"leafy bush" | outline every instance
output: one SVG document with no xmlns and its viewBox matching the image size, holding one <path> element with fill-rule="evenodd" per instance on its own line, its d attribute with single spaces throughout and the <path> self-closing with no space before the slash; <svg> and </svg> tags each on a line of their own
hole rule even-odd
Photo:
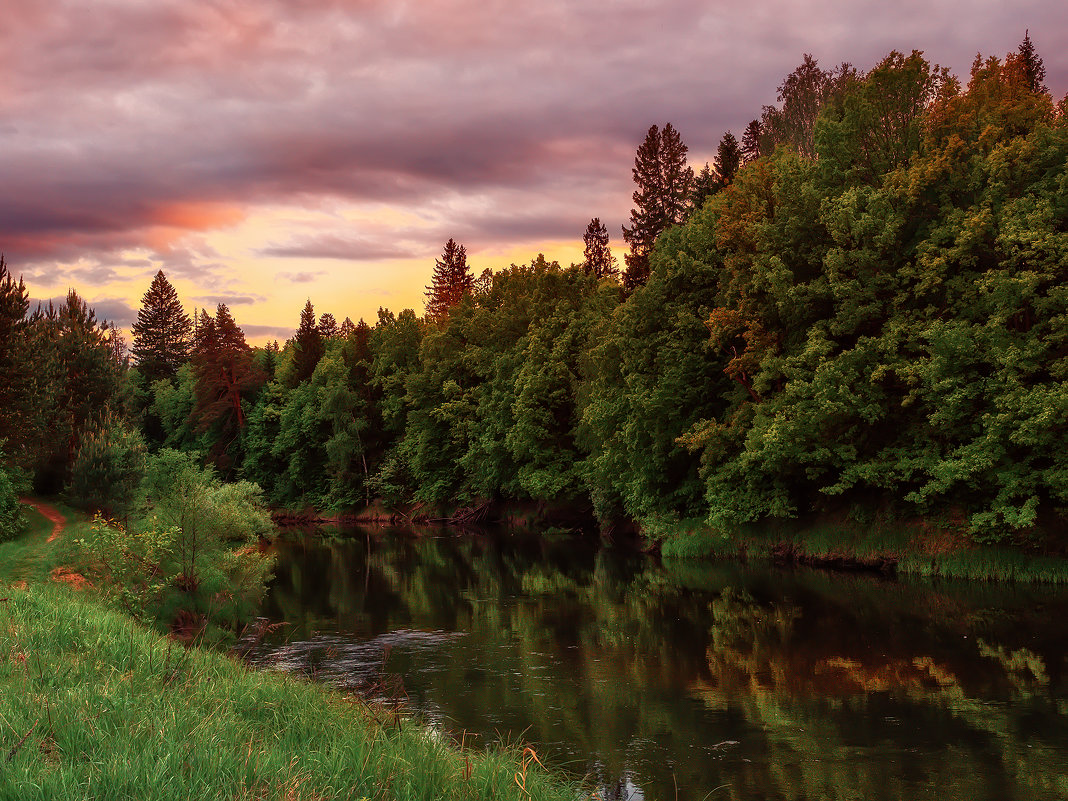
<svg viewBox="0 0 1068 801">
<path fill-rule="evenodd" d="M 211 469 L 199 466 L 196 455 L 166 449 L 149 459 L 141 490 L 141 512 L 128 528 L 98 515 L 83 536 L 76 540 L 88 578 L 101 585 L 132 614 L 183 629 L 200 629 L 209 624 L 234 627 L 251 616 L 262 599 L 273 561 L 256 546 L 257 538 L 272 528 L 259 486 L 246 482 L 223 484 Z"/>
<path fill-rule="evenodd" d="M 0 543 L 12 539 L 21 534 L 26 522 L 15 485 L 5 470 L 0 467 Z"/>
</svg>

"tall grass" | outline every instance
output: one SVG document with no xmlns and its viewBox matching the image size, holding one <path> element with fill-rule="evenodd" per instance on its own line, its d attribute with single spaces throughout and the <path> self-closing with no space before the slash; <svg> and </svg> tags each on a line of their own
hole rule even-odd
<svg viewBox="0 0 1068 801">
<path fill-rule="evenodd" d="M 812 561 L 855 560 L 858 564 L 875 563 L 894 564 L 899 574 L 908 575 L 983 580 L 1068 583 L 1068 559 L 1033 554 L 1018 548 L 975 544 L 962 537 L 932 549 L 917 528 L 887 524 L 863 525 L 845 520 L 824 520 L 803 524 L 793 521 L 743 526 L 729 532 L 720 531 L 697 519 L 665 522 L 655 521 L 644 528 L 648 537 L 661 541 L 661 555 L 671 559 L 716 559 L 744 557 L 758 559 L 771 559 L 775 549 L 785 545 L 791 548 L 797 557 Z"/>
<path fill-rule="evenodd" d="M 183 647 L 64 587 L 34 586 L 0 588 L 0 732 L 0 799 L 384 799 L 576 799 L 578 789 L 543 770 L 528 752 L 461 752 L 455 745 L 425 729 L 325 689 L 282 675 L 253 671 L 221 655 Z"/>
</svg>

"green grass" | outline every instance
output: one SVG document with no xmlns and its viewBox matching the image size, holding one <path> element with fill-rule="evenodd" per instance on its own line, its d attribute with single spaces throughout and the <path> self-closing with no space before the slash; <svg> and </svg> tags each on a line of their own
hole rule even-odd
<svg viewBox="0 0 1068 801">
<path fill-rule="evenodd" d="M 220 654 L 185 648 L 67 588 L 32 584 L 24 588 L 0 587 L 0 728 L 0 793 L 0 799 L 253 799 L 575 799 L 579 790 L 532 764 L 524 766 L 519 751 L 462 752 L 446 738 L 328 690 L 283 675 L 254 671 Z"/>
<path fill-rule="evenodd" d="M 1068 583 L 1068 559 L 1029 553 L 1019 548 L 975 544 L 958 537 L 951 547 L 929 548 L 918 528 L 888 524 L 864 525 L 849 521 L 823 521 L 802 525 L 794 521 L 774 522 L 759 526 L 744 526 L 728 533 L 715 530 L 702 520 L 655 522 L 646 528 L 646 535 L 661 542 L 661 554 L 668 559 L 711 559 L 736 558 L 743 553 L 747 558 L 770 559 L 774 548 L 783 544 L 793 545 L 798 554 L 817 560 L 830 560 L 841 557 L 869 563 L 885 559 L 895 563 L 897 572 L 903 575 L 981 580 Z"/>
<path fill-rule="evenodd" d="M 57 541 L 47 543 L 53 524 L 31 510 L 29 530 L 17 540 L 0 545 L 0 801 L 11 799 L 250 799 L 372 799 L 384 801 L 415 799 L 576 799 L 578 787 L 541 768 L 520 750 L 462 751 L 449 738 L 355 699 L 284 674 L 254 671 L 220 653 L 183 646 L 112 608 L 91 592 L 78 592 L 48 580 L 53 568 L 64 564 L 76 538 L 89 523 L 64 507 L 69 525 Z"/>
<path fill-rule="evenodd" d="M 0 580 L 9 581 L 35 581 L 44 580 L 52 569 L 62 563 L 63 553 L 58 546 L 63 535 L 53 543 L 47 543 L 54 524 L 33 508 L 25 507 L 28 524 L 26 532 L 18 538 L 0 545 Z M 68 507 L 52 503 L 68 519 L 68 526 L 84 520 L 84 516 Z"/>
</svg>

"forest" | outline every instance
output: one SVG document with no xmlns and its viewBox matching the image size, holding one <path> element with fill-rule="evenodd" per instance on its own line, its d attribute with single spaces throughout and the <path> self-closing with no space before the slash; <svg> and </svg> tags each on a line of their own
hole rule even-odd
<svg viewBox="0 0 1068 801">
<path fill-rule="evenodd" d="M 1004 58 L 977 58 L 965 82 L 914 53 L 892 53 L 866 73 L 845 64 L 827 71 L 808 55 L 739 139 L 725 133 L 714 164 L 694 172 L 679 131 L 654 125 L 636 152 L 634 208 L 622 236 L 629 247 L 620 270 L 599 217 L 589 221 L 584 262 L 565 266 L 542 257 L 473 275 L 463 245 L 449 239 L 432 273 L 425 312 L 380 310 L 373 322 L 317 316 L 310 299 L 290 340 L 252 348 L 226 305 L 190 317 L 162 270 L 148 288 L 128 342 L 72 289 L 64 303 L 32 309 L 16 264 L 0 266 L 0 540 L 18 531 L 18 492 L 61 493 L 74 505 L 120 517 L 130 510 L 149 455 L 171 450 L 192 454 L 226 480 L 254 482 L 274 508 L 351 511 L 370 507 L 433 518 L 478 512 L 492 518 L 510 505 L 552 507 L 608 529 L 697 519 L 721 531 L 749 522 L 827 514 L 926 521 L 963 530 L 978 542 L 1023 541 L 1038 532 L 1060 551 L 1068 539 L 1068 100 L 1050 97 L 1041 60 L 1026 40 Z"/>
</svg>

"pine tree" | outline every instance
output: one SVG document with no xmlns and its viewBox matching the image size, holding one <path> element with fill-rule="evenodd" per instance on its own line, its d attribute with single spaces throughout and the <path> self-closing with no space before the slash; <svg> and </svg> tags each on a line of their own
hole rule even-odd
<svg viewBox="0 0 1068 801">
<path fill-rule="evenodd" d="M 752 120 L 747 126 L 743 134 L 740 147 L 742 163 L 748 163 L 767 154 L 762 147 L 762 142 L 764 135 L 761 124 L 759 120 Z"/>
<path fill-rule="evenodd" d="M 676 129 L 668 122 L 661 131 L 656 125 L 651 126 L 637 151 L 632 173 L 637 187 L 632 196 L 635 206 L 631 211 L 631 228 L 623 227 L 624 241 L 631 246 L 631 252 L 625 255 L 627 270 L 623 280 L 625 288 L 632 289 L 645 282 L 649 271 L 648 258 L 657 237 L 669 226 L 683 223 L 689 208 L 694 177 L 692 169 L 686 165 L 687 148 Z"/>
<path fill-rule="evenodd" d="M 161 379 L 172 379 L 181 365 L 188 359 L 193 322 L 185 312 L 174 288 L 168 281 L 163 271 L 159 270 L 142 299 L 142 306 L 132 327 L 133 344 L 131 349 L 134 361 L 146 379 L 146 385 Z"/>
<path fill-rule="evenodd" d="M 9 271 L 2 255 L 0 255 L 0 448 L 6 447 L 10 455 L 21 438 L 25 422 L 21 420 L 23 406 L 31 400 L 29 389 L 30 379 L 27 361 L 28 353 L 25 336 L 27 324 L 26 317 L 29 307 L 29 298 L 22 278 L 16 283 Z"/>
<path fill-rule="evenodd" d="M 607 229 L 601 222 L 599 218 L 593 218 L 588 225 L 584 237 L 585 246 L 583 268 L 587 274 L 593 273 L 598 279 L 608 276 L 618 276 L 618 269 L 615 258 L 611 254 Z"/>
<path fill-rule="evenodd" d="M 321 335 L 324 340 L 332 339 L 339 335 L 339 329 L 335 317 L 329 313 L 325 313 L 320 317 L 318 326 Z"/>
<path fill-rule="evenodd" d="M 694 210 L 700 209 L 704 204 L 706 200 L 717 192 L 719 188 L 717 177 L 715 173 L 707 162 L 706 163 L 700 173 L 696 176 L 693 187 L 691 198 L 692 205 Z"/>
<path fill-rule="evenodd" d="M 225 304 L 219 303 L 214 320 L 204 311 L 197 327 L 198 341 L 193 361 L 196 378 L 196 403 L 191 415 L 197 431 L 208 434 L 211 441 L 210 457 L 224 473 L 229 473 L 240 460 L 239 436 L 246 423 L 243 398 L 263 383 L 263 375 L 256 364 L 254 354 Z"/>
<path fill-rule="evenodd" d="M 299 327 L 294 338 L 296 371 L 296 379 L 298 383 L 309 380 L 325 351 L 322 334 L 316 323 L 316 319 L 313 307 L 309 298 L 301 314 Z"/>
<path fill-rule="evenodd" d="M 338 333 L 339 337 L 343 339 L 347 339 L 352 335 L 355 330 L 355 326 L 350 317 L 346 316 L 345 320 L 341 324 Z"/>
<path fill-rule="evenodd" d="M 724 188 L 732 183 L 741 163 L 741 150 L 738 142 L 731 131 L 727 131 L 722 138 L 717 150 L 716 167 L 716 174 L 719 188 Z"/>
<path fill-rule="evenodd" d="M 1047 93 L 1047 88 L 1043 83 L 1046 76 L 1046 72 L 1043 61 L 1037 54 L 1029 36 L 1029 30 L 1025 30 L 1025 37 L 1018 48 L 1017 53 L 1022 63 L 1027 82 L 1032 92 L 1037 93 Z"/>
<path fill-rule="evenodd" d="M 217 339 L 214 320 L 206 309 L 200 309 L 196 321 L 193 334 L 193 353 L 198 356 L 205 356 L 214 351 L 217 346 Z"/>
<path fill-rule="evenodd" d="M 473 292 L 474 280 L 466 261 L 466 249 L 450 238 L 444 247 L 442 258 L 437 260 L 431 286 L 426 287 L 427 302 L 426 307 L 426 318 L 430 320 L 441 320 L 448 316 L 449 309 L 460 302 L 464 296 Z"/>
</svg>

